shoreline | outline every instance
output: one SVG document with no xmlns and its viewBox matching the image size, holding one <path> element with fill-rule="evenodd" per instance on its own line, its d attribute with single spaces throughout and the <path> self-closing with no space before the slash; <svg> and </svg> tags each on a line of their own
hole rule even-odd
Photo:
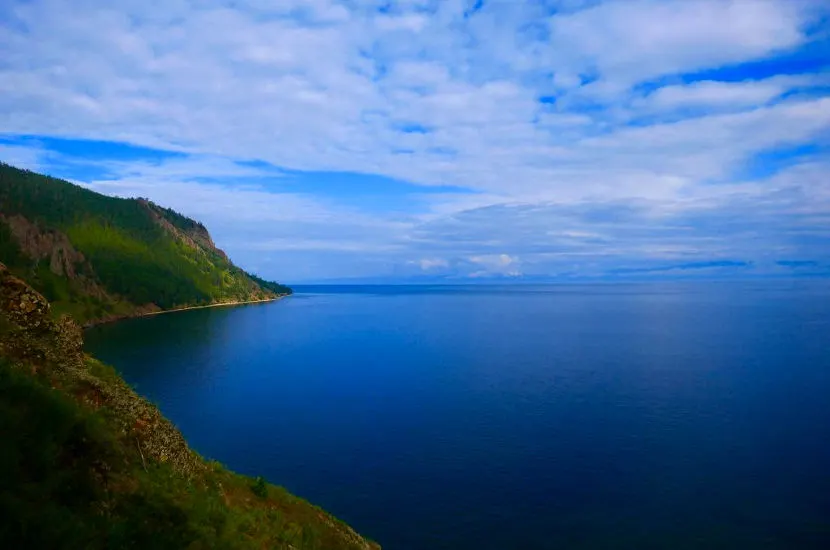
<svg viewBox="0 0 830 550">
<path fill-rule="evenodd" d="M 223 302 L 212 304 L 195 306 L 191 306 L 150 312 L 136 315 L 136 317 L 140 317 L 164 314 L 190 310 L 241 305 L 274 302 L 286 297 L 287 296 L 277 296 L 277 297 L 258 300 Z"/>
<path fill-rule="evenodd" d="M 278 301 L 288 296 L 288 294 L 277 296 L 273 298 L 269 298 L 257 300 L 222 302 L 204 305 L 182 307 L 171 309 L 164 309 L 156 311 L 140 312 L 108 318 L 89 321 L 82 326 L 83 329 L 88 329 L 100 325 L 128 319 L 145 317 L 191 310 L 221 307 L 226 307 L 242 305 L 266 303 Z"/>
</svg>

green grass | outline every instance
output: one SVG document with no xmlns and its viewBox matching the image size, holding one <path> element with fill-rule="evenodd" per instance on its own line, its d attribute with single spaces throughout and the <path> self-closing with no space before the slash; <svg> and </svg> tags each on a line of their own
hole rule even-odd
<svg viewBox="0 0 830 550">
<path fill-rule="evenodd" d="M 86 386 L 69 377 L 42 369 L 36 375 L 23 365 L 0 359 L 0 482 L 0 548 L 104 549 L 109 548 L 154 548 L 159 549 L 206 548 L 243 549 L 247 548 L 346 549 L 362 547 L 343 536 L 343 525 L 313 506 L 264 481 L 231 473 L 216 462 L 205 463 L 202 471 L 189 478 L 178 473 L 172 465 L 142 457 L 137 437 L 120 429 L 116 412 L 105 405 L 95 408 L 84 405 L 78 398 Z M 113 369 L 91 358 L 87 362 L 88 372 L 104 383 L 117 383 L 121 380 Z"/>
<path fill-rule="evenodd" d="M 103 474 L 95 463 L 113 463 L 117 458 L 111 450 L 115 446 L 100 416 L 82 413 L 70 398 L 13 369 L 5 361 L 0 364 L 0 433 L 4 434 L 0 444 L 0 518 L 0 538 L 8 548 L 93 548 L 95 533 L 104 532 L 107 517 L 96 512 L 96 504 L 106 498 L 96 477 Z"/>
</svg>

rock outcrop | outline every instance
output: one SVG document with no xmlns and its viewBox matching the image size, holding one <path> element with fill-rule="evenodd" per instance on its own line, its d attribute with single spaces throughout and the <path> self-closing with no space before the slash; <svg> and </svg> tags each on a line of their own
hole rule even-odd
<svg viewBox="0 0 830 550">
<path fill-rule="evenodd" d="M 49 266 L 49 271 L 59 277 L 65 277 L 67 281 L 82 293 L 102 301 L 113 301 L 117 299 L 105 291 L 96 281 L 94 270 L 83 254 L 74 247 L 66 234 L 56 230 L 44 230 L 21 215 L 6 215 L 0 214 L 0 222 L 6 225 L 20 250 L 35 264 L 43 262 Z"/>
<path fill-rule="evenodd" d="M 192 224 L 187 229 L 178 227 L 172 223 L 164 214 L 164 210 L 159 207 L 150 201 L 145 199 L 138 199 L 140 204 L 145 208 L 155 222 L 173 236 L 188 246 L 195 249 L 211 252 L 216 254 L 226 261 L 229 261 L 227 254 L 216 246 L 206 227 L 199 223 Z"/>
<path fill-rule="evenodd" d="M 11 275 L 4 264 L 0 264 L 0 324 L 3 328 L 0 338 L 0 352 L 4 356 L 31 363 L 32 367 L 37 369 L 47 366 L 61 366 L 78 367 L 83 361 L 81 328 L 68 317 L 52 320 L 50 313 L 50 306 L 47 300 L 21 280 Z"/>
<path fill-rule="evenodd" d="M 66 235 L 58 231 L 43 231 L 35 224 L 20 215 L 0 216 L 0 222 L 5 222 L 23 252 L 35 261 L 47 260 L 51 271 L 56 275 L 74 279 L 78 276 L 78 271 L 85 268 L 89 269 L 84 256 L 74 248 Z"/>
<path fill-rule="evenodd" d="M 93 368 L 103 372 L 107 368 L 84 355 L 81 328 L 67 315 L 56 320 L 52 318 L 48 301 L 24 282 L 10 274 L 5 265 L 0 264 L 0 326 L 4 327 L 0 335 L 0 354 L 31 370 L 50 377 L 56 386 L 69 391 L 89 405 L 96 407 L 107 406 L 121 425 L 124 434 L 134 438 L 148 457 L 170 464 L 182 474 L 191 475 L 204 465 L 188 447 L 181 433 L 161 415 L 156 407 L 136 394 L 121 378 L 115 375 L 103 378 L 93 373 Z"/>
</svg>

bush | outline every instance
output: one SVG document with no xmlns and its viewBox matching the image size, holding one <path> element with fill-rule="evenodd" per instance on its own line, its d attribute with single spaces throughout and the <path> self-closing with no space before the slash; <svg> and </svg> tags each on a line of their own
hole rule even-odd
<svg viewBox="0 0 830 550">
<path fill-rule="evenodd" d="M 267 483 L 263 477 L 259 476 L 254 481 L 251 487 L 252 492 L 257 496 L 261 498 L 267 498 L 268 494 L 268 487 Z"/>
</svg>

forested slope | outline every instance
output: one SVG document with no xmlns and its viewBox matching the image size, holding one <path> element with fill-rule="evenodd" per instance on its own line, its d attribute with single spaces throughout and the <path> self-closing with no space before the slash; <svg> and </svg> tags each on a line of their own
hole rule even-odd
<svg viewBox="0 0 830 550">
<path fill-rule="evenodd" d="M 52 301 L 56 311 L 69 313 L 83 323 L 163 309 L 228 302 L 271 299 L 291 292 L 288 287 L 252 276 L 232 264 L 225 254 L 216 247 L 204 225 L 145 199 L 124 199 L 105 196 L 65 181 L 0 163 L 0 261 Z"/>
</svg>

